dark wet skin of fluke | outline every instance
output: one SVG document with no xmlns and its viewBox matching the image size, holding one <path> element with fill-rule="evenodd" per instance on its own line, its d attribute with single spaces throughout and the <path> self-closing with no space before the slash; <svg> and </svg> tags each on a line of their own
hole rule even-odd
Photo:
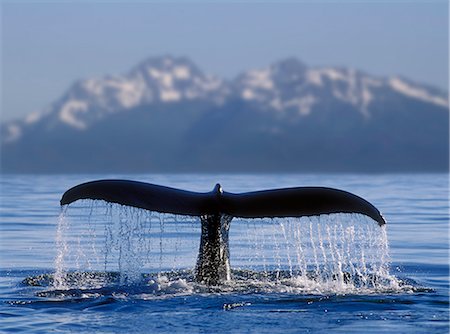
<svg viewBox="0 0 450 334">
<path fill-rule="evenodd" d="M 231 280 L 231 271 L 229 261 L 228 234 L 230 223 L 233 217 L 248 218 L 262 218 L 314 216 L 323 214 L 344 213 L 358 213 L 368 216 L 377 222 L 381 226 L 386 223 L 379 210 L 363 198 L 342 190 L 320 187 L 303 187 L 275 189 L 243 193 L 237 194 L 224 192 L 218 183 L 212 192 L 204 193 L 192 192 L 148 183 L 125 180 L 99 180 L 80 184 L 66 191 L 61 200 L 61 205 L 66 205 L 81 199 L 101 200 L 158 212 L 194 216 L 199 216 L 202 224 L 202 230 L 200 248 L 195 273 L 196 281 L 210 285 L 216 285 L 223 281 Z"/>
</svg>

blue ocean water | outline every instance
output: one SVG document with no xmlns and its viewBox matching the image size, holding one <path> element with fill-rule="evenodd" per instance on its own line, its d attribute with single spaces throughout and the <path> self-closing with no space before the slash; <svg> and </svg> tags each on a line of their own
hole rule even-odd
<svg viewBox="0 0 450 334">
<path fill-rule="evenodd" d="M 0 332 L 95 332 L 99 333 L 138 332 L 346 332 L 449 333 L 449 183 L 448 174 L 336 175 L 200 175 L 2 175 L 1 181 L 0 270 Z M 222 287 L 208 288 L 192 282 L 190 270 L 194 267 L 198 249 L 200 231 L 198 222 L 192 219 L 160 215 L 97 203 L 83 203 L 69 207 L 62 217 L 59 199 L 65 190 L 81 182 L 104 178 L 127 178 L 196 191 L 210 191 L 217 181 L 229 192 L 242 192 L 270 188 L 301 186 L 326 186 L 347 190 L 365 198 L 379 208 L 388 222 L 385 230 L 364 217 L 335 215 L 303 220 L 280 220 L 233 221 L 230 231 L 231 266 L 236 280 Z M 319 276 L 348 263 L 344 271 L 361 272 L 359 282 Z M 304 269 L 311 275 L 309 279 L 297 273 Z M 64 278 L 57 283 L 58 274 Z M 369 274 L 372 269 L 378 276 Z"/>
</svg>

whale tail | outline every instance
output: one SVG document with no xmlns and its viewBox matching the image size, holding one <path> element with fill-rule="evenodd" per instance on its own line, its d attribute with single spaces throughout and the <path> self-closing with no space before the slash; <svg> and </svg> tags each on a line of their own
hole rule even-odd
<svg viewBox="0 0 450 334">
<path fill-rule="evenodd" d="M 193 192 L 141 182 L 125 180 L 99 180 L 80 184 L 66 191 L 61 200 L 61 205 L 69 204 L 80 199 L 86 199 L 101 200 L 158 212 L 195 216 L 222 214 L 234 217 L 251 218 L 278 217 L 297 217 L 339 213 L 358 213 L 368 216 L 377 222 L 380 226 L 386 224 L 385 220 L 377 208 L 363 198 L 345 191 L 331 188 L 319 187 L 301 187 L 266 190 L 236 194 L 224 192 L 218 183 L 212 192 L 203 193 Z"/>
<path fill-rule="evenodd" d="M 81 199 L 101 200 L 163 213 L 168 213 L 195 216 L 199 216 L 201 223 L 201 234 L 200 247 L 195 270 L 195 278 L 197 282 L 209 285 L 216 285 L 231 279 L 231 271 L 229 259 L 229 250 L 228 233 L 232 217 L 251 218 L 278 217 L 298 217 L 337 213 L 359 213 L 370 217 L 377 222 L 380 226 L 386 223 L 380 212 L 371 204 L 362 198 L 344 191 L 330 188 L 316 187 L 304 187 L 275 189 L 236 194 L 223 191 L 221 186 L 217 184 L 212 192 L 204 193 L 193 192 L 140 182 L 124 180 L 99 180 L 78 185 L 66 191 L 61 200 L 61 205 L 65 205 Z"/>
</svg>

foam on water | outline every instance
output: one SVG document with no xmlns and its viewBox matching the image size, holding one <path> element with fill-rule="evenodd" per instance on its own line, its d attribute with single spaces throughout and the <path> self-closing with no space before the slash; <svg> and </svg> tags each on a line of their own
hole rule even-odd
<svg viewBox="0 0 450 334">
<path fill-rule="evenodd" d="M 55 272 L 51 283 L 55 290 L 86 289 L 95 289 L 113 286 L 141 286 L 146 291 L 139 291 L 142 296 L 215 291 L 227 292 L 254 291 L 326 294 L 357 293 L 369 293 L 405 291 L 405 285 L 389 273 L 389 250 L 386 229 L 367 217 L 357 214 L 337 214 L 312 217 L 264 219 L 232 219 L 230 231 L 230 257 L 233 279 L 217 287 L 207 287 L 194 282 L 193 271 L 198 252 L 201 226 L 198 218 L 157 213 L 100 201 L 85 200 L 76 202 L 62 209 L 59 219 L 56 237 L 57 256 L 55 260 Z"/>
</svg>

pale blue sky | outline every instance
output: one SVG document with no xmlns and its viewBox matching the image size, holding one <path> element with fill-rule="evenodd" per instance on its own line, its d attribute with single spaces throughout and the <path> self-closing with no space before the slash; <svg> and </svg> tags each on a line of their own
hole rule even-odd
<svg viewBox="0 0 450 334">
<path fill-rule="evenodd" d="M 14 119 L 43 108 L 62 95 L 75 80 L 95 76 L 125 73 L 138 62 L 150 56 L 167 54 L 189 56 L 203 71 L 227 78 L 232 78 L 243 70 L 265 66 L 283 58 L 294 56 L 313 66 L 327 65 L 350 66 L 378 76 L 399 75 L 448 90 L 448 5 L 446 1 L 406 1 L 298 2 L 273 2 L 257 3 L 253 1 L 228 3 L 222 1 L 157 3 L 145 1 L 126 3 L 122 1 L 108 2 L 67 1 L 63 2 L 14 2 L 2 1 L 2 120 Z"/>
</svg>

